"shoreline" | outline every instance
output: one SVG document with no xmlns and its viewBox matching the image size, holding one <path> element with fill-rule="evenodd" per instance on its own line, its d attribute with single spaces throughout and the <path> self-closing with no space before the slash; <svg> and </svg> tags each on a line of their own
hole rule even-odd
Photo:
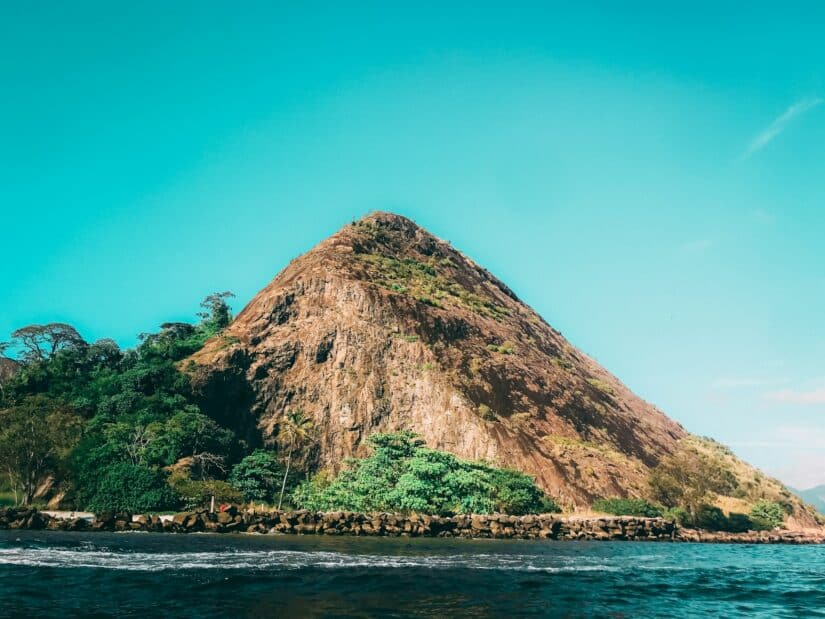
<svg viewBox="0 0 825 619">
<path fill-rule="evenodd" d="M 56 517 L 35 508 L 0 508 L 0 530 L 31 530 L 124 532 L 129 531 L 180 533 L 254 533 L 259 534 L 492 539 L 528 539 L 600 541 L 639 541 L 762 544 L 825 544 L 825 530 L 798 531 L 780 530 L 734 533 L 686 529 L 669 520 L 631 516 L 583 517 L 563 517 L 553 514 L 514 516 L 499 514 L 440 516 L 382 513 L 366 514 L 350 512 L 273 511 L 264 513 L 245 512 L 231 506 L 227 511 L 214 513 L 204 510 L 177 513 L 173 515 L 130 514 L 124 512 L 76 513 L 74 517 Z"/>
</svg>

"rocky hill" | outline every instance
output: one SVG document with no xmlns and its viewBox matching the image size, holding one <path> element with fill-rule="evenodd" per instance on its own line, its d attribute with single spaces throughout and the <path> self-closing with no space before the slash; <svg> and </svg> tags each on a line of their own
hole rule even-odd
<svg viewBox="0 0 825 619">
<path fill-rule="evenodd" d="M 276 442 L 285 411 L 299 408 L 311 416 L 320 435 L 310 458 L 319 470 L 338 471 L 346 457 L 363 454 L 365 439 L 374 432 L 409 428 L 421 434 L 430 446 L 472 459 L 482 459 L 529 472 L 547 492 L 569 507 L 586 505 L 599 496 L 644 496 L 650 469 L 691 435 L 655 407 L 636 396 L 615 377 L 568 342 L 500 280 L 449 245 L 402 216 L 376 212 L 344 228 L 292 262 L 244 308 L 230 326 L 184 364 L 209 413 L 253 441 Z"/>
</svg>

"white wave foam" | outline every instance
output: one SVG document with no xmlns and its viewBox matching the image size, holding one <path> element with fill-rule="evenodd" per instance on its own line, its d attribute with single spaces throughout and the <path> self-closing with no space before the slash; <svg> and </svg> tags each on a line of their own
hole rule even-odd
<svg viewBox="0 0 825 619">
<path fill-rule="evenodd" d="M 408 556 L 354 555 L 333 552 L 273 551 L 250 552 L 246 551 L 198 552 L 174 553 L 143 553 L 115 552 L 105 548 L 87 548 L 73 549 L 49 547 L 36 548 L 12 548 L 0 549 L 0 565 L 12 565 L 63 568 L 96 568 L 138 571 L 221 569 L 236 570 L 291 570 L 312 567 L 322 569 L 380 568 L 385 569 L 414 568 L 442 569 L 457 568 L 480 570 L 511 570 L 537 572 L 620 571 L 620 566 L 607 564 L 595 557 L 542 557 L 534 555 L 505 555 L 483 554 L 459 556 L 431 555 Z"/>
</svg>

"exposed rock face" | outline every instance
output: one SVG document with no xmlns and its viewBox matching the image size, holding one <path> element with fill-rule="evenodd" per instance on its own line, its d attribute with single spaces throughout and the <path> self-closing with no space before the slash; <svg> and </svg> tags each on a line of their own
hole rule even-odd
<svg viewBox="0 0 825 619">
<path fill-rule="evenodd" d="M 681 445 L 691 445 L 730 471 L 751 500 L 767 498 L 787 504 L 793 526 L 816 526 L 815 514 L 775 480 L 768 479 L 718 445 L 692 436 L 656 408 L 637 397 L 616 378 L 569 343 L 497 278 L 449 245 L 402 216 L 378 212 L 349 225 L 291 263 L 244 308 L 229 327 L 181 366 L 189 372 L 207 413 L 244 434 L 251 443 L 277 443 L 285 412 L 298 408 L 310 415 L 318 431 L 317 444 L 305 457 L 315 467 L 335 474 L 347 457 L 365 455 L 365 440 L 371 433 L 410 429 L 420 433 L 431 447 L 517 469 L 535 476 L 539 485 L 569 509 L 591 504 L 593 498 L 645 495 L 650 468 Z M 748 511 L 745 501 L 736 510 Z"/>
<path fill-rule="evenodd" d="M 20 368 L 20 366 L 15 360 L 0 356 L 0 389 L 16 375 Z"/>
<path fill-rule="evenodd" d="M 185 363 L 209 413 L 254 440 L 276 441 L 285 411 L 300 408 L 311 417 L 321 433 L 313 457 L 317 467 L 336 472 L 346 457 L 364 454 L 365 439 L 373 432 L 408 428 L 422 434 L 428 445 L 471 459 L 484 459 L 531 473 L 550 494 L 570 505 L 586 503 L 598 496 L 641 495 L 648 471 L 687 434 L 683 428 L 637 396 L 586 355 L 577 350 L 499 280 L 459 252 L 404 217 L 378 212 L 346 227 L 292 262 L 246 306 L 224 333 Z"/>
</svg>

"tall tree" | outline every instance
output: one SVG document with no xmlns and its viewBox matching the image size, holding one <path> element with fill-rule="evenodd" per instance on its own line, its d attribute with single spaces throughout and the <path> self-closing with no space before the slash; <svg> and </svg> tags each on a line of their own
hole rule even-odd
<svg viewBox="0 0 825 619">
<path fill-rule="evenodd" d="M 71 348 L 78 348 L 88 345 L 75 328 L 65 323 L 49 323 L 44 325 L 31 325 L 18 329 L 12 333 L 12 342 L 22 349 L 21 355 L 24 362 L 30 362 L 43 361 L 51 357 L 60 350 Z"/>
<path fill-rule="evenodd" d="M 218 292 L 208 295 L 200 304 L 204 311 L 197 314 L 202 319 L 204 324 L 210 327 L 216 331 L 225 328 L 231 321 L 231 309 L 227 302 L 227 299 L 236 297 L 234 293 L 230 291 Z"/>
<path fill-rule="evenodd" d="M 288 475 L 290 468 L 294 449 L 309 441 L 313 433 L 313 425 L 311 419 L 304 414 L 300 409 L 296 409 L 287 413 L 285 419 L 279 431 L 279 438 L 287 445 L 287 454 L 285 470 L 280 491 L 277 510 L 281 508 Z"/>
<path fill-rule="evenodd" d="M 20 404 L 0 411 L 0 465 L 6 474 L 16 497 L 21 491 L 23 504 L 28 505 L 32 503 L 36 489 L 48 475 L 56 472 L 79 437 L 81 424 L 80 419 L 66 407 L 55 403 L 42 396 L 33 396 L 25 399 Z"/>
</svg>

